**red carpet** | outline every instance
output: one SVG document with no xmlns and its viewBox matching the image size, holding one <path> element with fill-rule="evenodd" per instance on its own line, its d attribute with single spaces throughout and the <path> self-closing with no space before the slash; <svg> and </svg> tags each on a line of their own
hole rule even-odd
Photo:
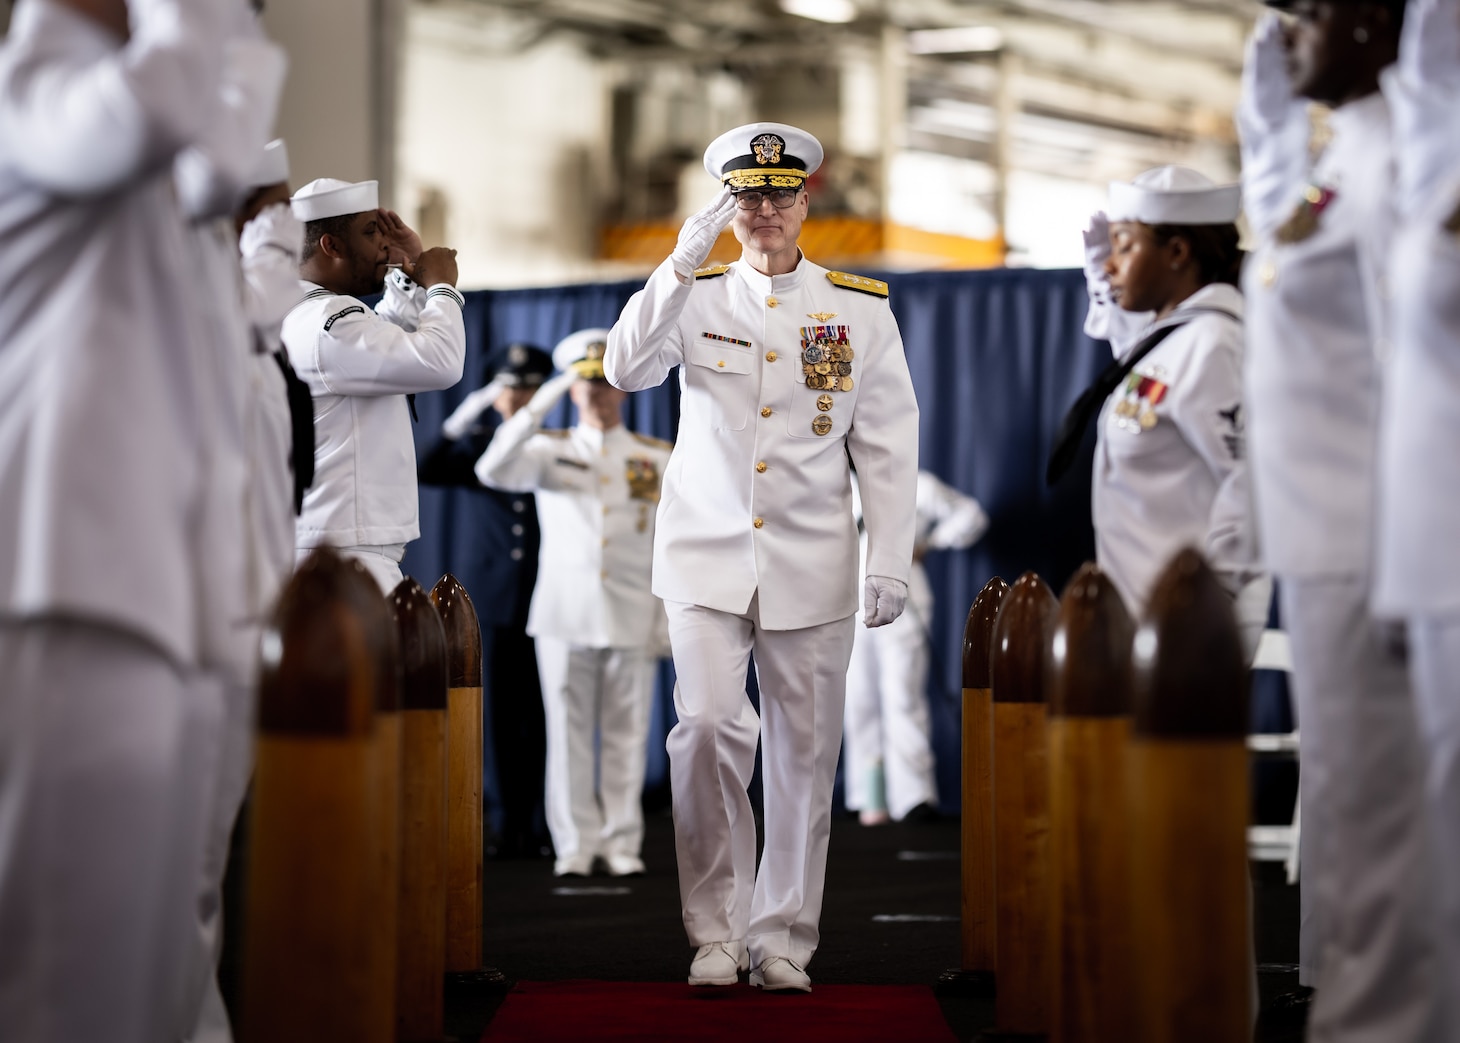
<svg viewBox="0 0 1460 1043">
<path fill-rule="evenodd" d="M 816 985 L 812 994 L 767 994 L 746 985 L 709 989 L 671 983 L 616 983 L 584 980 L 545 983 L 519 982 L 500 1007 L 483 1037 L 483 1043 L 613 1040 L 718 1041 L 777 1043 L 782 1040 L 803 1043 L 862 1041 L 910 1043 L 955 1041 L 930 988 L 923 986 Z"/>
</svg>

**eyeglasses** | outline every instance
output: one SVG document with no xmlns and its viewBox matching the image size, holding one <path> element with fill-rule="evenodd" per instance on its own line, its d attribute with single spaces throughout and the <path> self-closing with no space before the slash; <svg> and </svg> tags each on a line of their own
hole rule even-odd
<svg viewBox="0 0 1460 1043">
<path fill-rule="evenodd" d="M 766 192 L 760 191 L 743 191 L 736 194 L 736 205 L 743 210 L 752 211 L 760 209 L 764 200 L 768 199 L 776 209 L 787 209 L 795 203 L 799 189 L 778 189 Z"/>
</svg>

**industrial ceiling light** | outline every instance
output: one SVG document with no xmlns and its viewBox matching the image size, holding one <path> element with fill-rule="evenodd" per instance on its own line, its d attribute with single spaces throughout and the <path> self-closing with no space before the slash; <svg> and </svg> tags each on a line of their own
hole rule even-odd
<svg viewBox="0 0 1460 1043">
<path fill-rule="evenodd" d="M 779 0 L 779 5 L 783 11 L 800 17 L 830 23 L 845 23 L 853 21 L 859 12 L 853 0 Z"/>
<path fill-rule="evenodd" d="M 969 26 L 963 27 L 911 31 L 907 35 L 907 47 L 912 54 L 943 54 L 996 52 L 1004 46 L 1004 36 L 1001 30 L 994 26 Z"/>
</svg>

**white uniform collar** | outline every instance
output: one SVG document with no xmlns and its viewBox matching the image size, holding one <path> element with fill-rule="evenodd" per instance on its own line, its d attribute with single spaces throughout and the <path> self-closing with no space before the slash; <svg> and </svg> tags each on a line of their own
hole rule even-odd
<svg viewBox="0 0 1460 1043">
<path fill-rule="evenodd" d="M 1331 111 L 1329 118 L 1335 137 L 1387 120 L 1388 116 L 1388 105 L 1382 91 L 1377 90 L 1372 93 Z"/>
<path fill-rule="evenodd" d="M 1184 311 L 1191 308 L 1214 308 L 1230 312 L 1241 320 L 1244 316 L 1244 302 L 1241 292 L 1236 287 L 1223 283 L 1212 283 L 1200 289 L 1178 305 L 1167 318 L 1174 319 L 1181 317 Z"/>
<path fill-rule="evenodd" d="M 798 262 L 796 268 L 784 275 L 768 276 L 757 271 L 742 258 L 731 265 L 753 291 L 763 295 L 784 294 L 799 288 L 804 281 L 809 263 L 798 247 Z"/>
<path fill-rule="evenodd" d="M 576 436 L 583 441 L 592 451 L 600 451 L 607 445 L 616 440 L 621 434 L 627 430 L 623 422 L 606 432 L 579 422 L 575 427 Z"/>
</svg>

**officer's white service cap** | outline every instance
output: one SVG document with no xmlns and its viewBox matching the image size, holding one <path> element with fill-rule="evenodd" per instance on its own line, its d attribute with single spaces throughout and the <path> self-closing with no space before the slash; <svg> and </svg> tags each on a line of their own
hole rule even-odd
<svg viewBox="0 0 1460 1043">
<path fill-rule="evenodd" d="M 332 178 L 321 178 L 310 182 L 296 191 L 291 200 L 292 211 L 299 220 L 307 222 L 371 211 L 378 209 L 378 181 L 372 180 L 354 183 Z"/>
<path fill-rule="evenodd" d="M 602 361 L 609 333 L 606 328 L 592 328 L 578 331 L 564 338 L 553 348 L 552 357 L 555 368 L 565 372 L 571 370 L 584 379 L 604 379 L 604 373 Z"/>
<path fill-rule="evenodd" d="M 290 171 L 287 147 L 283 139 L 275 139 L 264 146 L 259 152 L 255 166 L 249 177 L 248 188 L 255 188 L 286 183 L 289 179 Z"/>
<path fill-rule="evenodd" d="M 1240 208 L 1240 187 L 1236 185 L 1219 185 L 1198 171 L 1178 166 L 1164 166 L 1143 172 L 1130 182 L 1114 182 L 1110 184 L 1107 215 L 1110 221 L 1133 221 L 1147 224 L 1210 225 L 1229 224 L 1236 221 Z"/>
<path fill-rule="evenodd" d="M 824 155 L 823 148 L 814 136 L 796 127 L 775 122 L 758 122 L 733 129 L 721 135 L 710 144 L 704 153 L 704 165 L 708 173 L 735 191 L 746 189 L 759 190 L 802 187 L 806 179 L 820 167 Z"/>
</svg>

